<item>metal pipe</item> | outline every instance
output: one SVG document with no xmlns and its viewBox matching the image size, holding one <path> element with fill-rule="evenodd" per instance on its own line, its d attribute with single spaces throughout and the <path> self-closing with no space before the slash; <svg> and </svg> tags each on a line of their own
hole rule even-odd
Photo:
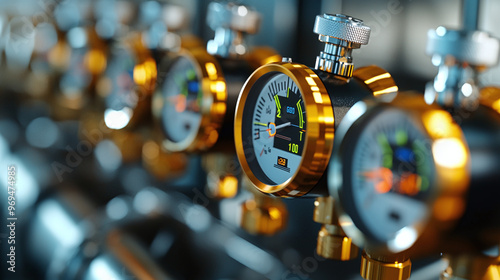
<svg viewBox="0 0 500 280">
<path fill-rule="evenodd" d="M 462 6 L 463 22 L 463 29 L 466 31 L 473 31 L 478 30 L 479 12 L 480 4 L 480 0 L 463 0 Z"/>
</svg>

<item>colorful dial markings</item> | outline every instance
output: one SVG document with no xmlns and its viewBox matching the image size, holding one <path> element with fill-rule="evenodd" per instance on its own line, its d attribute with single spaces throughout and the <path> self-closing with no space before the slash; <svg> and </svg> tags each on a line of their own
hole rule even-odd
<svg viewBox="0 0 500 280">
<path fill-rule="evenodd" d="M 295 172 L 300 164 L 305 141 L 306 125 L 306 116 L 303 109 L 304 105 L 301 94 L 296 84 L 285 74 L 277 73 L 269 77 L 262 87 L 258 88 L 257 96 L 252 115 L 252 145 L 257 161 L 254 167 L 262 171 L 267 178 L 262 178 L 263 181 L 270 181 L 274 184 L 280 184 L 289 179 Z"/>
<path fill-rule="evenodd" d="M 345 155 L 353 159 L 350 166 L 351 182 L 346 184 L 355 208 L 360 220 L 354 223 L 362 223 L 372 236 L 380 240 L 388 240 L 394 238 L 398 231 L 406 226 L 415 224 L 426 216 L 426 206 L 425 202 L 429 195 L 428 184 L 433 178 L 433 157 L 429 150 L 424 149 L 424 143 L 429 140 L 424 132 L 411 121 L 410 117 L 402 111 L 391 109 L 387 109 L 370 117 L 366 116 L 361 124 L 360 133 L 347 134 L 342 141 L 349 142 L 351 155 Z"/>
<path fill-rule="evenodd" d="M 203 93 L 200 80 L 201 80 L 196 71 L 196 67 L 190 59 L 180 56 L 171 64 L 161 88 L 161 95 L 164 101 L 162 112 L 162 123 L 166 138 L 173 142 L 181 142 L 196 134 L 198 132 L 201 122 L 201 109 Z"/>
</svg>

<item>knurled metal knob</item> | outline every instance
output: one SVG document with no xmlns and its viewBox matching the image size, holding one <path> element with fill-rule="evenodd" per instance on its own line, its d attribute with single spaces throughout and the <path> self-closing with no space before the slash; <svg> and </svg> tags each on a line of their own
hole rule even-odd
<svg viewBox="0 0 500 280">
<path fill-rule="evenodd" d="M 260 24 L 260 14 L 249 7 L 231 2 L 213 2 L 208 5 L 207 18 L 207 23 L 211 29 L 215 30 L 219 28 L 229 29 L 246 33 L 253 34 L 257 32 Z"/>
<path fill-rule="evenodd" d="M 313 32 L 319 35 L 319 40 L 325 43 L 325 49 L 317 56 L 315 68 L 319 70 L 325 71 L 348 78 L 352 77 L 354 66 L 352 62 L 352 50 L 368 43 L 370 35 L 370 28 L 364 25 L 363 21 L 347 15 L 339 14 L 326 14 L 316 17 Z"/>
<path fill-rule="evenodd" d="M 213 55 L 218 55 L 222 57 L 232 57 L 244 55 L 248 52 L 248 48 L 245 42 L 244 34 L 253 34 L 258 31 L 260 23 L 260 14 L 247 6 L 225 1 L 226 2 L 213 2 L 209 4 L 207 14 L 207 23 L 215 32 L 214 39 L 208 41 L 207 46 L 207 51 Z"/>
<path fill-rule="evenodd" d="M 370 35 L 370 28 L 364 25 L 362 20 L 343 14 L 325 14 L 322 16 L 316 16 L 316 20 L 314 25 L 313 32 L 320 35 L 320 40 L 324 42 L 329 42 L 328 37 L 364 45 L 368 43 Z"/>
<path fill-rule="evenodd" d="M 473 66 L 493 66 L 497 64 L 499 57 L 500 43 L 498 39 L 490 36 L 488 33 L 480 31 L 467 31 L 451 30 L 441 26 L 436 29 L 432 29 L 428 31 L 428 38 L 426 50 L 427 54 L 433 56 L 437 55 L 443 57 L 451 56 L 461 63 L 465 62 Z"/>
<path fill-rule="evenodd" d="M 471 30 L 451 30 L 441 26 L 433 30 L 429 30 L 426 51 L 428 55 L 432 56 L 432 64 L 439 67 L 439 71 L 432 83 L 428 83 L 425 92 L 425 98 L 427 103 L 431 103 L 435 102 L 443 106 L 459 108 L 469 111 L 474 111 L 479 104 L 480 97 L 478 83 L 478 73 L 488 68 L 497 64 L 499 57 L 500 43 L 498 39 L 492 37 L 486 32 Z"/>
<path fill-rule="evenodd" d="M 273 235 L 282 230 L 286 227 L 288 216 L 288 212 L 283 202 L 278 199 L 269 197 L 255 197 L 245 201 L 241 206 L 242 208 L 241 224 L 240 225 L 243 229 L 252 234 L 267 235 Z M 264 196 L 261 194 L 257 194 L 257 196 Z"/>
</svg>

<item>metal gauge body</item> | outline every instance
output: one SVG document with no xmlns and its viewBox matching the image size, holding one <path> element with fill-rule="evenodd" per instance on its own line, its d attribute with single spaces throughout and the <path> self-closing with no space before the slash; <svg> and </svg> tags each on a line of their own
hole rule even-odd
<svg viewBox="0 0 500 280">
<path fill-rule="evenodd" d="M 246 59 L 226 59 L 210 55 L 204 48 L 195 48 L 188 50 L 183 50 L 178 54 L 168 57 L 160 66 L 160 71 L 166 73 L 164 79 L 155 92 L 152 107 L 153 113 L 159 124 L 164 136 L 163 145 L 166 150 L 171 151 L 200 152 L 209 151 L 234 151 L 233 140 L 233 116 L 238 94 L 245 80 L 253 69 Z M 278 56 L 274 53 L 270 57 Z"/>
<path fill-rule="evenodd" d="M 235 117 L 235 139 L 238 156 L 243 169 L 254 185 L 262 192 L 278 196 L 292 197 L 308 194 L 316 195 L 322 192 L 322 188 L 317 188 L 314 192 L 310 192 L 321 180 L 329 160 L 333 143 L 335 123 L 340 121 L 351 106 L 357 101 L 368 96 L 373 96 L 373 92 L 379 90 L 389 92 L 388 88 L 397 88 L 389 74 L 378 67 L 363 68 L 355 73 L 355 79 L 350 83 L 345 79 L 335 75 L 311 69 L 304 65 L 295 63 L 272 63 L 264 66 L 255 71 L 245 84 L 240 94 Z M 381 75 L 387 80 L 377 85 L 377 89 L 364 87 L 368 78 Z"/>
<path fill-rule="evenodd" d="M 329 169 L 329 190 L 338 202 L 339 220 L 346 232 L 358 246 L 363 246 L 367 249 L 393 253 L 399 253 L 411 247 L 425 232 L 443 230 L 458 219 L 464 210 L 464 197 L 468 184 L 468 175 L 469 153 L 461 130 L 448 112 L 442 110 L 437 106 L 426 106 L 422 96 L 402 92 L 392 103 L 358 102 L 346 116 L 337 131 L 333 154 L 333 159 Z"/>
<path fill-rule="evenodd" d="M 500 87 L 487 87 L 480 90 L 480 104 L 474 112 L 468 113 L 458 111 L 452 112 L 457 116 L 463 116 L 460 125 L 462 129 L 470 151 L 470 185 L 467 197 L 467 206 L 458 226 L 455 230 L 460 237 L 468 241 L 475 241 L 474 245 L 477 250 L 497 245 L 500 232 L 500 206 L 497 199 L 500 195 L 498 184 L 500 180 L 500 174 L 499 169 L 500 161 L 500 111 L 497 104 L 500 104 Z M 460 250 L 452 247 L 451 249 Z"/>
<path fill-rule="evenodd" d="M 99 39 L 95 31 L 91 28 L 76 27 L 69 31 L 66 40 L 70 50 L 69 52 L 68 65 L 60 75 L 58 82 L 58 89 L 55 95 L 55 108 L 54 113 L 58 119 L 78 118 L 79 114 L 84 107 L 89 105 L 95 94 L 95 85 L 98 78 L 106 68 L 107 58 L 106 46 L 103 41 Z M 75 38 L 78 34 L 80 36 Z"/>
<path fill-rule="evenodd" d="M 134 34 L 118 43 L 111 50 L 112 54 L 110 58 L 103 78 L 98 82 L 97 89 L 98 94 L 104 99 L 104 105 L 105 109 L 104 118 L 106 124 L 109 128 L 116 129 L 121 129 L 134 126 L 142 119 L 146 118 L 150 109 L 151 94 L 155 87 L 156 78 L 157 74 L 156 63 L 148 49 L 143 46 L 139 35 Z"/>
<path fill-rule="evenodd" d="M 238 158 L 244 171 L 256 188 L 264 193 L 277 196 L 290 197 L 327 195 L 324 174 L 330 158 L 333 142 L 335 128 L 353 104 L 366 97 L 395 93 L 397 88 L 390 74 L 375 65 L 354 70 L 352 51 L 369 42 L 370 30 L 361 20 L 342 14 L 323 14 L 316 17 L 313 32 L 319 35 L 318 39 L 325 44 L 324 49 L 316 58 L 316 63 L 313 69 L 303 64 L 293 63 L 288 58 L 281 63 L 271 63 L 258 68 L 249 78 L 242 89 L 239 98 L 235 118 L 235 141 Z"/>
<path fill-rule="evenodd" d="M 71 49 L 67 71 L 64 72 L 61 78 L 59 88 L 64 95 L 70 95 L 76 93 L 80 93 L 92 88 L 95 85 L 96 79 L 106 68 L 107 62 L 105 42 L 101 40 L 93 28 L 84 28 L 78 27 L 71 30 L 66 39 Z M 83 40 L 83 44 L 78 39 Z M 77 32 L 77 36 L 73 34 Z M 90 92 L 90 94 L 94 94 L 94 92 Z"/>
<path fill-rule="evenodd" d="M 208 26 L 215 31 L 214 40 L 209 40 L 205 48 L 197 46 L 188 49 L 186 44 L 177 55 L 167 59 L 159 65 L 160 72 L 166 73 L 165 78 L 161 83 L 155 93 L 152 107 L 153 113 L 163 132 L 163 147 L 167 150 L 173 152 L 189 152 L 193 153 L 212 152 L 234 153 L 233 124 L 234 111 L 238 94 L 246 79 L 257 67 L 267 63 L 281 60 L 281 56 L 269 48 L 250 48 L 245 42 L 245 35 L 257 33 L 260 21 L 260 14 L 250 7 L 229 1 L 223 2 L 215 1 L 208 4 L 206 18 Z"/>
<path fill-rule="evenodd" d="M 203 151 L 214 145 L 218 138 L 220 130 L 226 111 L 227 92 L 226 83 L 219 62 L 202 48 L 195 48 L 191 50 L 182 50 L 179 54 L 164 60 L 160 65 L 161 72 L 166 73 L 164 79 L 155 92 L 152 104 L 152 110 L 164 134 L 163 147 L 170 151 Z"/>
</svg>

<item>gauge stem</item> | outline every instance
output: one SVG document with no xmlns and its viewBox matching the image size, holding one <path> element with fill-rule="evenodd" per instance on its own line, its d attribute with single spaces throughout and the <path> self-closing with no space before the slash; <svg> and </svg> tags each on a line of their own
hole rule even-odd
<svg viewBox="0 0 500 280">
<path fill-rule="evenodd" d="M 462 6 L 463 24 L 463 29 L 466 31 L 474 31 L 478 30 L 478 29 L 480 2 L 479 0 L 463 0 Z"/>
</svg>

